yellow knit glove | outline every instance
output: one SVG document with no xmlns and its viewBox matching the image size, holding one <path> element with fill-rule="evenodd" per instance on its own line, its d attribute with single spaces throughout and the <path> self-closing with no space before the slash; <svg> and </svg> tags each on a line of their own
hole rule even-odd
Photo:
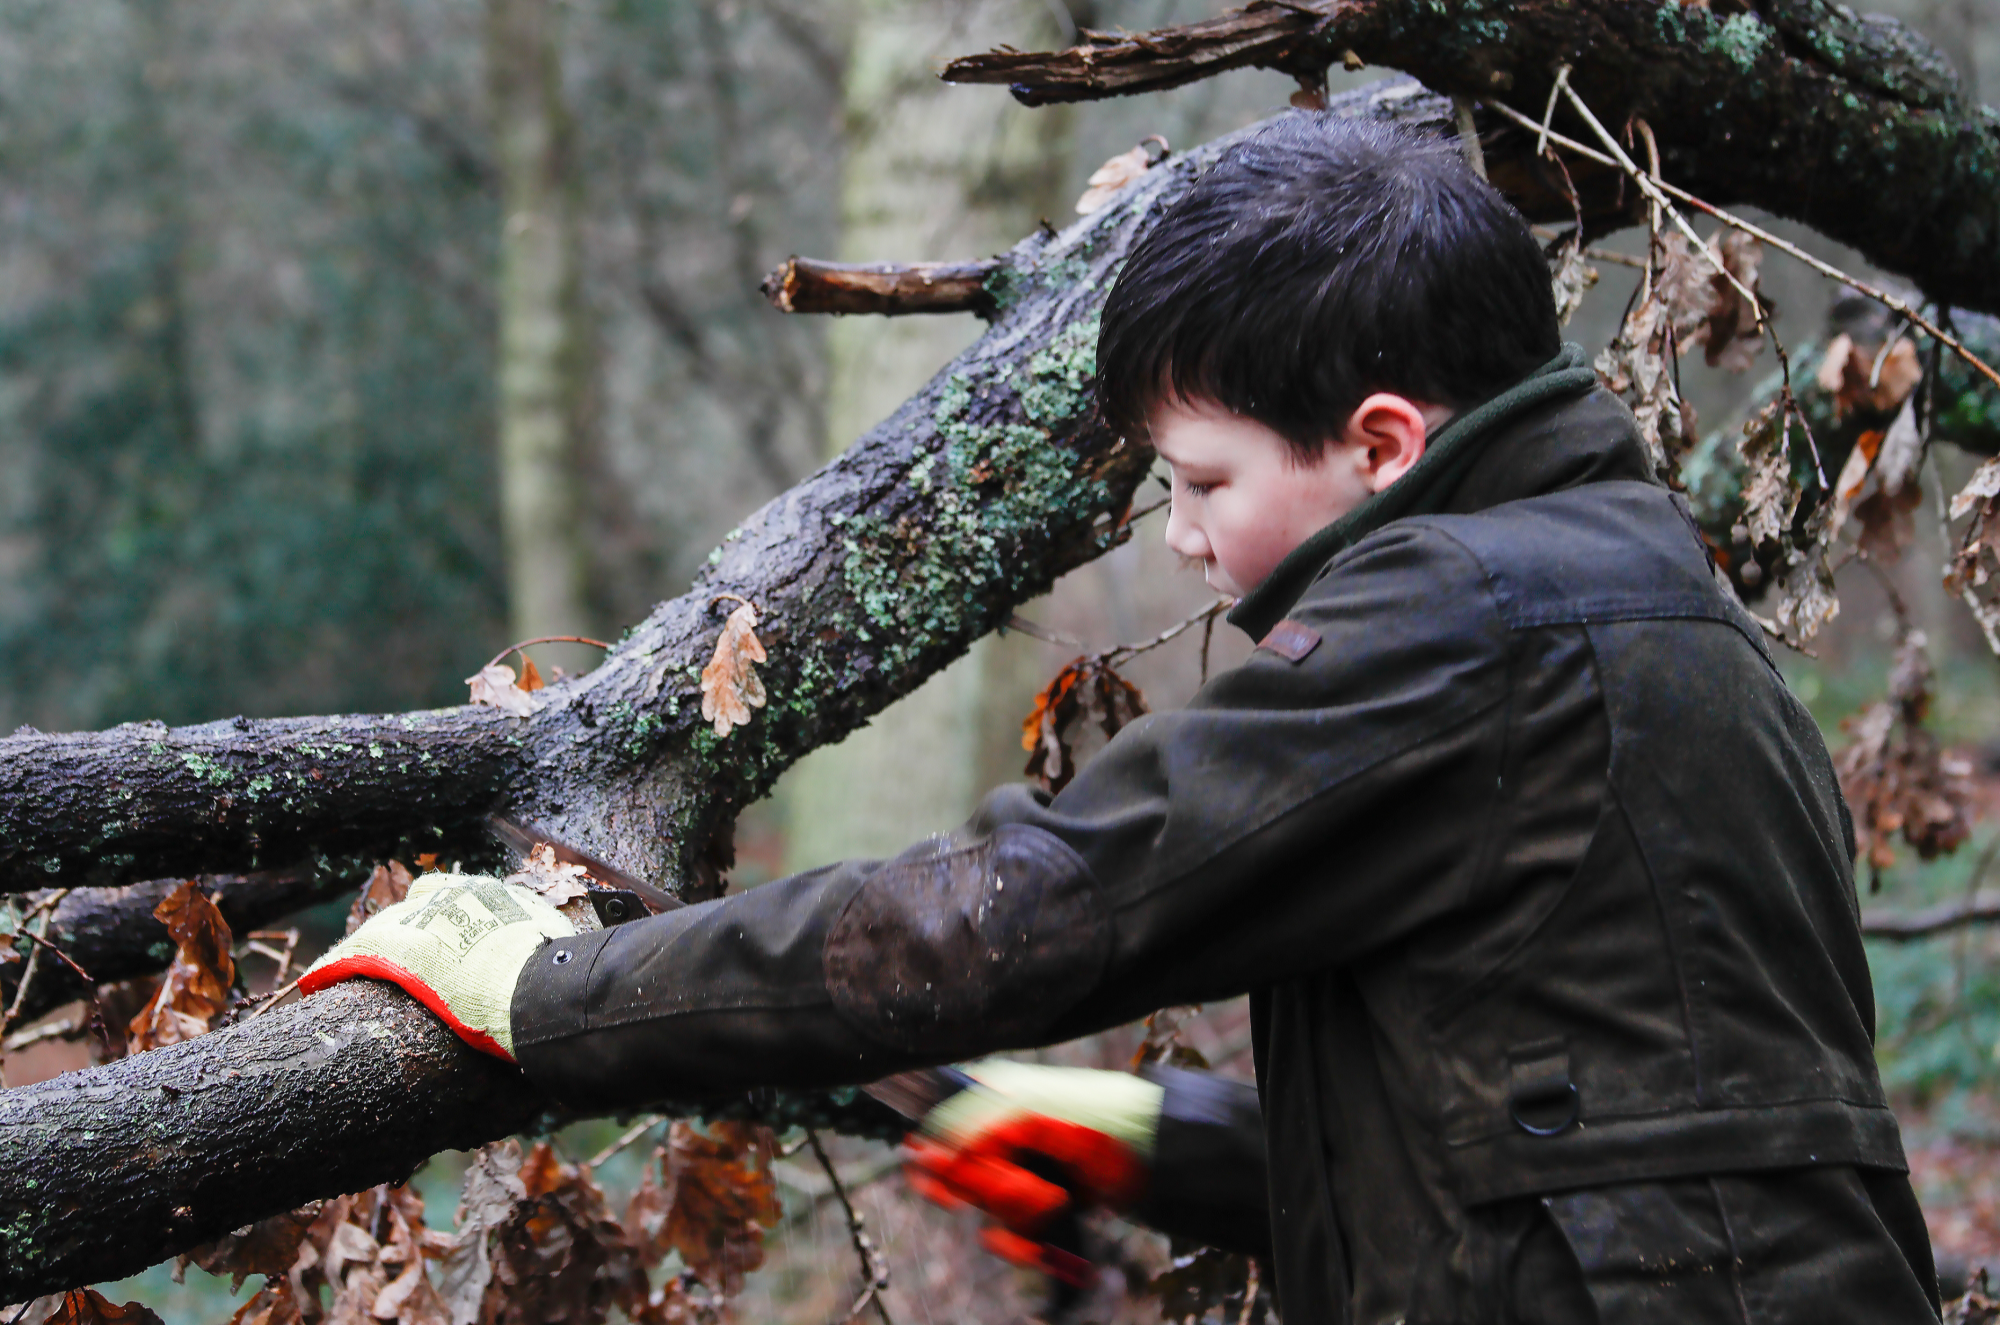
<svg viewBox="0 0 2000 1325">
<path fill-rule="evenodd" d="M 300 988 L 307 996 L 342 980 L 364 975 L 393 982 L 424 1004 L 472 1046 L 512 1062 L 511 1000 L 520 972 L 544 942 L 575 936 L 578 928 L 530 888 L 484 876 L 430 874 L 414 883 L 405 899 L 382 910 L 330 950 L 301 977 Z"/>
</svg>

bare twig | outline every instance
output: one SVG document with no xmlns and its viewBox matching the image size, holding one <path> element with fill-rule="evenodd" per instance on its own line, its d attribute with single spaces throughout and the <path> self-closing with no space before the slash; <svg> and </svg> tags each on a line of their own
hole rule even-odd
<svg viewBox="0 0 2000 1325">
<path fill-rule="evenodd" d="M 1643 259 L 1599 247 L 1591 246 L 1580 250 L 1583 257 L 1592 261 L 1598 261 L 1643 270 L 1647 264 Z M 1536 225 L 1531 227 L 1531 232 L 1537 237 L 1544 240 L 1556 240 L 1564 237 L 1558 231 L 1548 226 Z"/>
<path fill-rule="evenodd" d="M 53 917 L 54 908 L 71 890 L 66 888 L 57 890 L 41 900 L 27 914 L 16 934 L 40 941 L 28 953 L 12 1002 L 0 1017 L 0 1043 L 4 1038 L 19 1015 L 38 969 L 39 958 L 43 946 L 48 946 L 46 936 Z M 39 920 L 39 931 L 31 934 L 26 927 L 31 918 Z M 0 1058 L 0 1088 L 5 1088 L 4 1058 Z"/>
<path fill-rule="evenodd" d="M 850 1235 L 862 1268 L 865 1284 L 862 1292 L 843 1319 L 852 1321 L 872 1304 L 883 1325 L 893 1325 L 882 1295 L 889 1282 L 888 1264 L 864 1230 L 864 1219 L 856 1209 L 820 1139 L 814 1129 L 806 1129 L 807 1140 L 847 1218 Z"/>
<path fill-rule="evenodd" d="M 1098 655 L 1097 660 L 1105 664 L 1114 665 L 1164 645 L 1198 624 L 1212 622 L 1215 617 L 1234 605 L 1236 600 L 1224 597 L 1219 599 L 1149 640 L 1134 644 L 1119 645 Z"/>
<path fill-rule="evenodd" d="M 50 1040 L 80 1038 L 89 1031 L 88 1019 L 66 1017 L 61 1019 L 10 1035 L 0 1042 L 0 1053 L 10 1054 L 35 1044 Z"/>
<path fill-rule="evenodd" d="M 1662 192 L 1799 260 L 1822 275 L 1841 282 L 1904 317 L 1952 351 L 1960 359 L 2000 388 L 2000 372 L 1970 351 L 1958 338 L 1948 333 L 1906 301 L 1845 272 L 1763 228 L 1724 209 L 1711 204 L 1663 179 L 1654 183 Z M 1604 165 L 1623 169 L 1618 160 L 1551 129 L 1547 141 Z M 1488 100 L 1482 104 L 1527 129 L 1540 133 L 1541 126 L 1529 117 L 1498 101 Z"/>
<path fill-rule="evenodd" d="M 613 646 L 609 643 L 591 638 L 574 635 L 553 635 L 528 639 L 511 645 L 494 656 L 486 666 L 492 666 L 498 664 L 510 654 L 515 653 L 532 645 L 555 642 L 572 642 L 594 646 L 609 651 Z"/>
<path fill-rule="evenodd" d="M 1919 939 L 1971 924 L 2000 920 L 2000 895 L 1988 894 L 1960 902 L 1945 903 L 1913 911 L 1874 909 L 1863 910 L 1861 921 L 1862 933 L 1867 936 L 1902 941 Z"/>
<path fill-rule="evenodd" d="M 1643 172 L 1565 79 L 1560 90 L 1593 131 L 1618 165 L 1646 194 L 1657 218 L 1661 213 L 1680 230 L 1692 249 L 1731 285 L 1752 310 L 1758 328 L 1769 339 L 1780 362 L 1783 385 L 1782 396 L 1788 419 L 1797 416 L 1805 435 L 1821 490 L 1830 488 L 1815 439 L 1792 391 L 1790 356 L 1771 325 L 1767 309 L 1757 295 L 1736 276 L 1669 201 L 1659 169 L 1659 154 L 1650 127 L 1639 121 L 1648 143 L 1652 170 Z"/>
<path fill-rule="evenodd" d="M 69 967 L 82 980 L 87 983 L 94 983 L 93 979 L 86 970 L 56 944 L 39 933 L 24 932 L 20 935 L 42 948 Z M 24 983 L 27 975 L 24 971 Z"/>
<path fill-rule="evenodd" d="M 282 985 L 286 982 L 300 937 L 299 929 L 295 927 L 287 930 L 267 930 L 253 931 L 247 935 L 247 951 L 256 953 L 276 963 L 276 970 L 273 976 L 273 986 Z M 265 940 L 278 940 L 283 942 L 283 950 L 271 948 Z"/>
<path fill-rule="evenodd" d="M 285 997 L 297 989 L 301 976 L 262 997 L 244 1014 L 244 1019 L 255 1017 L 269 1010 Z"/>
<path fill-rule="evenodd" d="M 1539 157 L 1547 153 L 1549 130 L 1559 100 L 1566 89 L 1572 66 L 1567 63 L 1560 65 L 1548 99 L 1537 140 L 1535 156 Z"/>
<path fill-rule="evenodd" d="M 588 1168 L 595 1169 L 631 1145 L 665 1120 L 665 1116 L 656 1114 L 642 1120 L 586 1162 Z"/>
</svg>

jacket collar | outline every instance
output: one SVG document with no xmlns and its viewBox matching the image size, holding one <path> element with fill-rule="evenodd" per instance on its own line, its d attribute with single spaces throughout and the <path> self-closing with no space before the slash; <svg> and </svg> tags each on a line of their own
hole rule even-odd
<svg viewBox="0 0 2000 1325">
<path fill-rule="evenodd" d="M 1580 346 L 1567 343 L 1559 355 L 1511 388 L 1446 422 L 1431 436 L 1423 456 L 1401 479 L 1302 542 L 1228 614 L 1228 621 L 1259 640 L 1288 613 L 1338 553 L 1392 521 L 1414 515 L 1470 512 L 1587 482 L 1648 478 L 1644 453 L 1631 415 L 1616 398 L 1601 390 Z"/>
</svg>

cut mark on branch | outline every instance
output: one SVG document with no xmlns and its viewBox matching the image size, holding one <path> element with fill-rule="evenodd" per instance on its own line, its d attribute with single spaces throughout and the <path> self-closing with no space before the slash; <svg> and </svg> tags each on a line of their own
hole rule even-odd
<svg viewBox="0 0 2000 1325">
<path fill-rule="evenodd" d="M 990 320 L 999 310 L 990 282 L 1009 267 L 1004 258 L 959 262 L 898 264 L 844 264 L 794 256 L 764 277 L 759 289 L 779 312 L 803 314 L 869 314 L 891 316 L 916 314 L 971 312 Z"/>
</svg>

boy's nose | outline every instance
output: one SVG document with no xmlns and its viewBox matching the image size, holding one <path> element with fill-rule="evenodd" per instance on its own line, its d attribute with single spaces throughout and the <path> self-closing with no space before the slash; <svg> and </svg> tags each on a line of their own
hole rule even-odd
<svg viewBox="0 0 2000 1325">
<path fill-rule="evenodd" d="M 1180 502 L 1175 502 L 1170 505 L 1164 540 L 1170 549 L 1183 557 L 1204 562 L 1210 560 L 1211 550 L 1208 541 L 1200 529 L 1184 518 Z"/>
</svg>

